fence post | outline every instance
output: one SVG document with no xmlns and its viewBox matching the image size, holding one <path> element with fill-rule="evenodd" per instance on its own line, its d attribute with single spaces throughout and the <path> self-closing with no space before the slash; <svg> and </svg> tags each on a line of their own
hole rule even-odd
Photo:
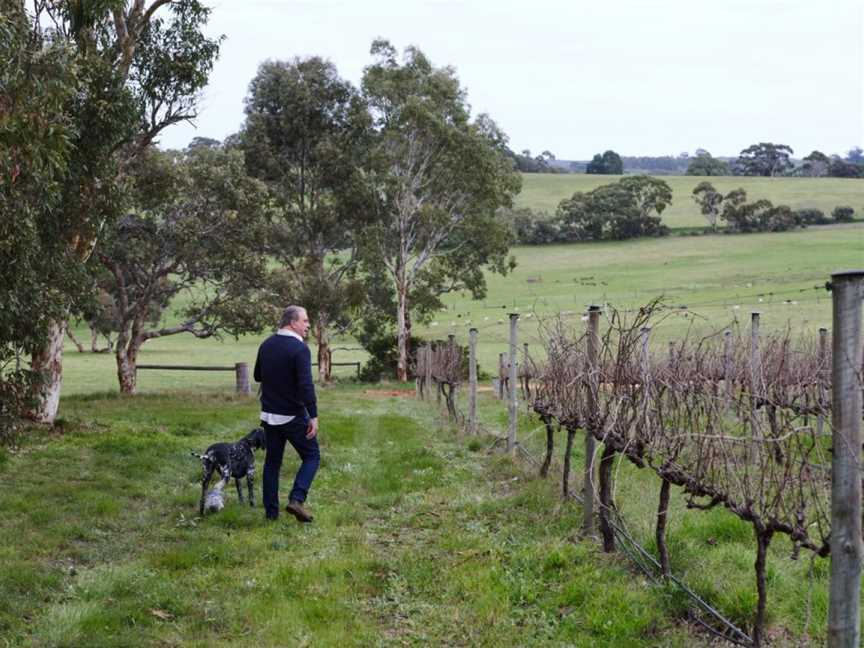
<svg viewBox="0 0 864 648">
<path fill-rule="evenodd" d="M 506 379 L 505 369 L 506 365 L 505 361 L 506 355 L 505 353 L 499 353 L 499 379 L 498 396 L 499 400 L 504 400 Z"/>
<path fill-rule="evenodd" d="M 732 331 L 727 329 L 724 333 L 723 360 L 723 374 L 726 403 L 727 408 L 731 405 L 733 392 L 732 369 Z"/>
<path fill-rule="evenodd" d="M 251 395 L 251 388 L 249 378 L 249 372 L 248 363 L 243 362 L 235 363 L 235 385 L 236 393 L 243 395 Z"/>
<path fill-rule="evenodd" d="M 828 648 L 858 648 L 860 639 L 860 589 L 862 550 L 861 491 L 861 428 L 862 394 L 858 376 L 862 360 L 862 297 L 864 293 L 864 270 L 831 274 L 831 287 L 833 300 L 832 357 L 832 447 L 831 544 L 831 575 L 829 595 Z"/>
<path fill-rule="evenodd" d="M 432 346 L 430 341 L 426 346 L 425 351 L 426 356 L 425 373 L 425 397 L 427 401 L 431 401 L 432 379 Z"/>
<path fill-rule="evenodd" d="M 448 364 L 453 361 L 456 354 L 455 334 L 448 334 L 448 346 L 447 350 L 448 360 Z M 454 410 L 452 414 L 456 421 L 458 417 L 456 411 L 457 407 L 458 391 L 457 387 L 459 384 L 458 378 L 455 384 L 450 386 L 451 392 L 451 404 Z M 461 367 L 461 356 L 456 362 L 457 372 Z"/>
<path fill-rule="evenodd" d="M 819 344 L 818 348 L 819 372 L 818 380 L 819 390 L 819 396 L 818 394 L 820 412 L 817 416 L 817 436 L 822 436 L 824 432 L 824 415 L 821 411 L 826 402 L 826 378 L 829 374 L 830 368 L 825 367 L 828 358 L 827 351 L 827 338 L 828 330 L 824 327 L 819 329 Z"/>
<path fill-rule="evenodd" d="M 760 312 L 751 312 L 750 368 L 750 416 L 751 438 L 754 442 L 757 442 L 761 439 L 757 429 L 757 414 L 756 407 L 762 395 L 761 382 L 762 382 L 761 359 L 761 352 L 759 346 Z M 753 445 L 753 459 L 757 456 L 756 448 L 759 446 L 755 443 Z"/>
<path fill-rule="evenodd" d="M 477 399 L 477 369 L 476 350 L 478 331 L 475 327 L 469 330 L 469 383 L 468 406 L 468 428 L 470 434 L 475 434 L 477 430 L 476 401 Z"/>
<path fill-rule="evenodd" d="M 509 316 L 510 321 L 509 380 L 509 400 L 508 405 L 509 421 L 507 447 L 508 452 L 515 453 L 516 447 L 517 405 L 517 390 L 518 386 L 517 365 L 517 324 L 519 315 L 512 312 Z"/>
<path fill-rule="evenodd" d="M 649 369 L 649 347 L 651 327 L 644 327 L 640 329 L 641 341 L 641 369 L 643 381 L 647 380 Z"/>
<path fill-rule="evenodd" d="M 441 363 L 440 362 L 442 356 L 443 348 L 443 340 L 438 339 L 436 343 L 432 356 L 437 358 L 437 363 Z M 436 397 L 436 405 L 440 408 L 442 401 L 442 387 L 440 382 L 436 381 L 435 387 Z"/>
<path fill-rule="evenodd" d="M 599 327 L 600 307 L 593 305 L 589 307 L 588 316 L 587 358 L 589 378 L 587 388 L 589 416 L 593 418 L 596 414 L 598 405 L 597 400 L 599 385 Z M 589 421 L 585 431 L 585 461 L 583 483 L 583 534 L 588 535 L 593 534 L 594 500 L 594 492 L 593 471 L 595 447 L 595 442 L 592 431 L 593 422 Z"/>
</svg>

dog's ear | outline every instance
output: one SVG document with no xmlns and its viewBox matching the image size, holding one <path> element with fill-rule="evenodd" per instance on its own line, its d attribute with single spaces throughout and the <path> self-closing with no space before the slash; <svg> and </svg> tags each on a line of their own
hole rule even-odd
<svg viewBox="0 0 864 648">
<path fill-rule="evenodd" d="M 260 427 L 254 429 L 250 435 L 253 442 L 253 447 L 258 448 L 264 448 L 266 444 L 266 435 L 264 429 Z"/>
</svg>

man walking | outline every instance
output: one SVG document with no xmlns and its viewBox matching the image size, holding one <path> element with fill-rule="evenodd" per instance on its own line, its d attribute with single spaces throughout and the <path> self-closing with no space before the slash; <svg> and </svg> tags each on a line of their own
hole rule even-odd
<svg viewBox="0 0 864 648">
<path fill-rule="evenodd" d="M 311 372 L 311 353 L 304 340 L 311 326 L 305 308 L 292 305 L 285 309 L 281 318 L 278 331 L 263 342 L 259 348 L 254 370 L 254 380 L 261 383 L 261 421 L 266 434 L 266 452 L 263 479 L 263 503 L 267 519 L 276 520 L 279 514 L 278 486 L 280 470 L 286 442 L 290 442 L 301 459 L 286 508 L 299 522 L 311 522 L 313 517 L 303 506 L 320 462 L 317 434 L 318 426 L 316 397 Z"/>
</svg>

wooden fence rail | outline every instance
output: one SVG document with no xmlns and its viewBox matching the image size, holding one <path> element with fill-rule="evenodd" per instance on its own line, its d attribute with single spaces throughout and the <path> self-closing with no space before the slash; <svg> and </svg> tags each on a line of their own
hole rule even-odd
<svg viewBox="0 0 864 648">
<path fill-rule="evenodd" d="M 135 370 L 169 370 L 192 371 L 233 371 L 235 374 L 235 390 L 237 394 L 248 395 L 252 392 L 250 380 L 248 363 L 240 362 L 230 366 L 202 365 L 173 365 L 151 364 L 138 364 Z M 356 362 L 331 363 L 331 367 L 354 367 L 358 378 L 360 377 L 361 362 Z M 316 367 L 319 363 L 312 363 L 312 367 Z"/>
</svg>

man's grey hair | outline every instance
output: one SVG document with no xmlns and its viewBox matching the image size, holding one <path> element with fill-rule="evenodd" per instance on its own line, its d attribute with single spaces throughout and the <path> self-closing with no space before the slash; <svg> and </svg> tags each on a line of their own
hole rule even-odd
<svg viewBox="0 0 864 648">
<path fill-rule="evenodd" d="M 305 308 L 295 305 L 290 305 L 284 310 L 280 320 L 279 327 L 280 328 L 287 326 L 301 318 L 301 314 L 305 313 Z"/>
</svg>

